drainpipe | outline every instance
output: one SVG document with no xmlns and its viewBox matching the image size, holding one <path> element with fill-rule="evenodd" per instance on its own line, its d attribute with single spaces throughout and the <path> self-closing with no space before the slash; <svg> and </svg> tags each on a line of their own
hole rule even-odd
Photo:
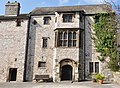
<svg viewBox="0 0 120 88">
<path fill-rule="evenodd" d="M 84 81 L 86 77 L 85 73 L 87 72 L 85 71 L 86 69 L 85 70 L 86 65 L 85 67 L 86 63 L 85 64 L 86 60 L 85 54 L 86 50 L 86 43 L 85 42 L 86 40 L 85 37 L 86 39 L 85 34 L 86 36 L 85 29 L 85 14 L 83 15 L 84 17 L 84 62 L 83 60 L 84 66 L 84 79 L 83 77 Z"/>
<path fill-rule="evenodd" d="M 27 81 L 26 77 L 27 73 L 26 75 L 27 71 L 27 67 L 28 55 L 29 43 L 29 38 L 30 26 L 31 15 L 29 15 L 28 23 L 27 28 L 27 32 L 26 41 L 26 45 L 25 56 L 24 69 L 23 82 L 26 82 Z"/>
</svg>

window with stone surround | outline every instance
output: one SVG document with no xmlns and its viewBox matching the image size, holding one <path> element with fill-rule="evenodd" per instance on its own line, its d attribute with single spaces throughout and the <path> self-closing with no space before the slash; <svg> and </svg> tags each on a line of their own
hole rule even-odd
<svg viewBox="0 0 120 88">
<path fill-rule="evenodd" d="M 73 22 L 73 15 L 75 14 L 63 14 L 63 22 Z"/>
<path fill-rule="evenodd" d="M 43 43 L 42 46 L 43 48 L 47 48 L 48 38 L 46 37 L 41 38 L 43 39 Z"/>
<path fill-rule="evenodd" d="M 77 35 L 76 31 L 73 31 L 68 30 L 64 31 L 58 31 L 55 35 L 57 39 L 56 41 L 57 43 L 57 47 L 76 47 L 77 43 Z"/>
<path fill-rule="evenodd" d="M 99 73 L 99 62 L 95 62 L 95 73 Z"/>
<path fill-rule="evenodd" d="M 17 28 L 19 26 L 21 26 L 21 20 L 19 19 L 16 20 L 16 24 Z"/>
<path fill-rule="evenodd" d="M 38 63 L 38 67 L 46 67 L 46 62 L 39 61 Z"/>
<path fill-rule="evenodd" d="M 49 25 L 50 23 L 51 17 L 44 17 L 43 19 L 44 21 L 44 25 Z"/>
<path fill-rule="evenodd" d="M 89 73 L 94 73 L 92 72 L 99 73 L 99 62 L 89 62 Z"/>
<path fill-rule="evenodd" d="M 93 62 L 89 62 L 89 73 L 93 73 L 94 72 L 93 69 Z"/>
</svg>

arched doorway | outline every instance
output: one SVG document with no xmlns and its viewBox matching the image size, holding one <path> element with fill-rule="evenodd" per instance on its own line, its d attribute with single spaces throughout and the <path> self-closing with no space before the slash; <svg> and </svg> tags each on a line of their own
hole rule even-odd
<svg viewBox="0 0 120 88">
<path fill-rule="evenodd" d="M 63 67 L 62 65 L 61 77 L 61 81 L 66 80 L 72 80 L 72 66 L 68 65 L 64 65 Z"/>
</svg>

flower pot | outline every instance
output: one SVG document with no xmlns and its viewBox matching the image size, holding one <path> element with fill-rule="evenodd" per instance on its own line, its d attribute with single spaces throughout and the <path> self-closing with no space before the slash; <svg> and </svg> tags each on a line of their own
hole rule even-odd
<svg viewBox="0 0 120 88">
<path fill-rule="evenodd" d="M 98 80 L 99 84 L 103 84 L 103 80 Z"/>
</svg>

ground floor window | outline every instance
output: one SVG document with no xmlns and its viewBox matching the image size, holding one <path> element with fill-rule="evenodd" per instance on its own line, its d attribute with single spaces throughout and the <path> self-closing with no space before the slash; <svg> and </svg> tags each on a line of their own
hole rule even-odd
<svg viewBox="0 0 120 88">
<path fill-rule="evenodd" d="M 92 73 L 93 71 L 93 62 L 89 62 L 89 72 Z"/>
<path fill-rule="evenodd" d="M 9 71 L 9 81 L 16 81 L 17 75 L 17 68 L 10 68 Z"/>
<path fill-rule="evenodd" d="M 89 62 L 89 73 L 94 73 L 92 72 L 99 73 L 99 62 Z"/>
</svg>

